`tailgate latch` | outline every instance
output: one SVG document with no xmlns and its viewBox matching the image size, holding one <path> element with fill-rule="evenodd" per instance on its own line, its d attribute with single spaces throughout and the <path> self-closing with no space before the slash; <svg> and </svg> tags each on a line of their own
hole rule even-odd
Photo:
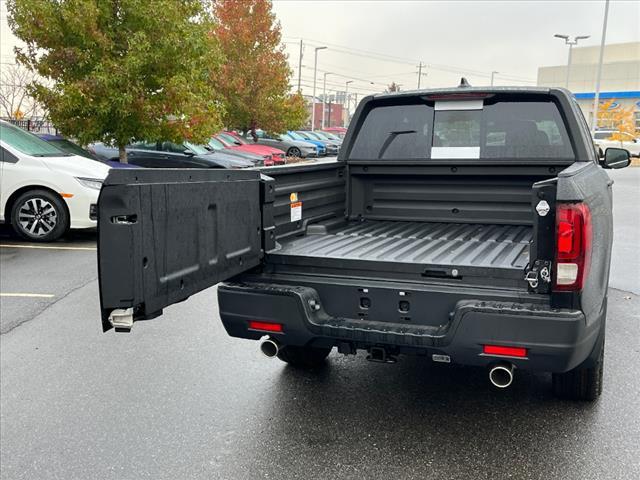
<svg viewBox="0 0 640 480">
<path fill-rule="evenodd" d="M 532 266 L 530 263 L 526 270 L 524 280 L 528 282 L 531 291 L 538 293 L 545 293 L 549 291 L 549 285 L 551 281 L 551 261 L 545 260 L 536 260 Z"/>
</svg>

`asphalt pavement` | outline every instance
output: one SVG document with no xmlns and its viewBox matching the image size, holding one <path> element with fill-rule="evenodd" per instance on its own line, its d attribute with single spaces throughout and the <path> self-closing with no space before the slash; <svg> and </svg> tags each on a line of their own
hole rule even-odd
<svg viewBox="0 0 640 480">
<path fill-rule="evenodd" d="M 0 293 L 12 295 L 0 297 L 0 473 L 1 479 L 134 479 L 377 478 L 516 479 L 640 479 L 640 258 L 637 244 L 640 234 L 640 167 L 614 171 L 615 235 L 610 286 L 604 393 L 597 403 L 562 402 L 552 396 L 550 375 L 518 372 L 513 386 L 503 392 L 490 387 L 484 369 L 435 364 L 419 358 L 403 357 L 395 366 L 367 363 L 363 354 L 346 358 L 333 352 L 325 369 L 305 373 L 259 355 L 257 343 L 228 337 L 218 318 L 215 287 L 167 309 L 161 318 L 136 324 L 131 334 L 101 333 L 93 233 L 81 234 L 43 249 L 29 247 L 3 229 L 0 235 Z"/>
</svg>

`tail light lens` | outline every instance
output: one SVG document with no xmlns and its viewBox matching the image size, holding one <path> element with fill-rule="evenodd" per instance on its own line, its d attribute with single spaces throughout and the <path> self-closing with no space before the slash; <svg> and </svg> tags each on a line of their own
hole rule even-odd
<svg viewBox="0 0 640 480">
<path fill-rule="evenodd" d="M 591 230 L 591 216 L 587 205 L 582 203 L 575 204 L 558 204 L 556 214 L 556 258 L 555 291 L 576 291 L 582 289 L 590 260 L 592 231 Z"/>
</svg>

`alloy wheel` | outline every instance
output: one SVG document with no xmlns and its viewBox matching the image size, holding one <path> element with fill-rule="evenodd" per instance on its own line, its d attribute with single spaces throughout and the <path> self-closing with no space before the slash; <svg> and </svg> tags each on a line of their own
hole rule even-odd
<svg viewBox="0 0 640 480">
<path fill-rule="evenodd" d="M 20 207 L 18 211 L 18 221 L 25 232 L 34 237 L 41 237 L 46 235 L 52 231 L 56 226 L 58 221 L 58 217 L 56 209 L 48 200 L 40 197 L 33 197 L 26 200 Z"/>
</svg>

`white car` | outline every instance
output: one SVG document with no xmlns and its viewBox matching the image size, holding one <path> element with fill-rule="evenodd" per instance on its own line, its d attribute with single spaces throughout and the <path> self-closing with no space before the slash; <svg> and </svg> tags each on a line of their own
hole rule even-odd
<svg viewBox="0 0 640 480">
<path fill-rule="evenodd" d="M 23 238 L 32 241 L 53 241 L 63 235 L 69 228 L 80 229 L 97 227 L 97 202 L 102 184 L 110 169 L 106 164 L 83 157 L 63 152 L 51 144 L 9 123 L 0 121 L 0 223 L 10 223 L 15 231 Z"/>
<path fill-rule="evenodd" d="M 594 145 L 598 148 L 598 154 L 602 157 L 607 148 L 622 148 L 627 150 L 633 156 L 640 156 L 640 140 L 629 133 L 612 130 L 596 130 L 593 136 Z M 622 139 L 614 140 L 609 138 L 614 134 L 618 134 L 616 136 Z"/>
</svg>

